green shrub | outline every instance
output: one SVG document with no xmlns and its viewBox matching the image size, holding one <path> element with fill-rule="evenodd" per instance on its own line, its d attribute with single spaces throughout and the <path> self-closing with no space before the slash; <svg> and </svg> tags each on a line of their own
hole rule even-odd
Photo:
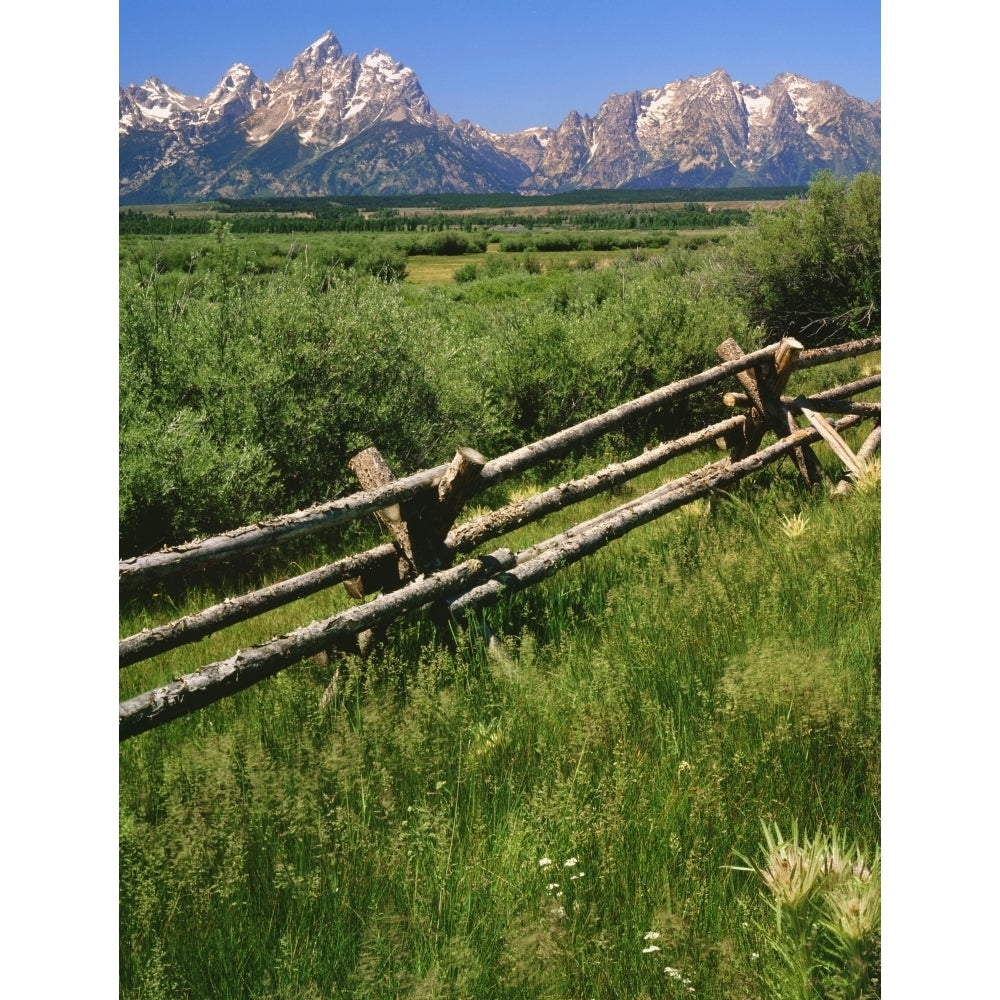
<svg viewBox="0 0 1000 1000">
<path fill-rule="evenodd" d="M 486 251 L 486 236 L 482 234 L 473 234 L 463 233 L 452 230 L 446 230 L 431 235 L 411 245 L 408 251 L 412 254 L 426 254 L 442 256 L 456 256 L 472 253 L 481 253 Z"/>
<path fill-rule="evenodd" d="M 120 547 L 123 553 L 150 551 L 165 545 L 216 532 L 257 520 L 265 511 L 272 510 L 280 494 L 276 470 L 263 445 L 257 443 L 215 440 L 209 429 L 207 415 L 183 407 L 167 418 L 150 417 L 124 428 L 120 438 L 119 491 Z"/>
<path fill-rule="evenodd" d="M 880 327 L 881 256 L 880 174 L 860 174 L 851 180 L 838 180 L 829 172 L 821 172 L 810 184 L 807 198 L 789 201 L 777 211 L 754 210 L 750 227 L 734 230 L 729 245 L 720 252 L 718 260 L 722 271 L 724 293 L 736 294 L 746 305 L 751 322 L 764 326 L 773 341 L 787 335 L 799 337 L 807 346 L 848 340 L 877 333 Z"/>
<path fill-rule="evenodd" d="M 484 258 L 483 265 L 484 274 L 488 277 L 494 277 L 500 275 L 509 273 L 516 268 L 516 264 L 503 257 L 498 253 L 491 253 Z"/>
<path fill-rule="evenodd" d="M 120 293 L 120 546 L 128 554 L 244 523 L 264 514 L 273 514 L 311 504 L 353 486 L 346 462 L 361 448 L 374 444 L 403 471 L 417 468 L 443 430 L 434 388 L 425 381 L 423 365 L 413 356 L 400 296 L 375 278 L 324 276 L 304 264 L 265 279 L 252 279 L 218 263 L 202 283 L 173 289 L 123 276 Z"/>
<path fill-rule="evenodd" d="M 534 248 L 534 242 L 532 237 L 525 235 L 518 235 L 516 236 L 506 236 L 501 239 L 499 249 L 503 253 L 522 253 L 527 250 Z"/>
<path fill-rule="evenodd" d="M 386 282 L 399 281 L 406 277 L 407 269 L 406 254 L 402 249 L 374 246 L 356 261 L 353 266 L 362 273 L 367 274 Z"/>
<path fill-rule="evenodd" d="M 457 283 L 466 283 L 476 280 L 479 276 L 480 270 L 477 264 L 470 262 L 463 265 L 456 270 L 453 277 Z"/>
</svg>

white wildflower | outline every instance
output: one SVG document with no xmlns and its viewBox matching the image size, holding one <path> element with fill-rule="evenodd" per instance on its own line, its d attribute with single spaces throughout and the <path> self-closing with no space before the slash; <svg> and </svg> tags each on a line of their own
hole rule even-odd
<svg viewBox="0 0 1000 1000">
<path fill-rule="evenodd" d="M 643 953 L 646 954 L 662 951 L 660 947 L 656 945 L 650 945 L 642 949 Z"/>
<path fill-rule="evenodd" d="M 679 980 L 682 978 L 680 971 L 674 968 L 668 966 L 664 970 L 665 974 L 671 978 Z"/>
<path fill-rule="evenodd" d="M 559 888 L 559 883 L 551 882 L 546 887 L 547 891 L 552 891 Z"/>
<path fill-rule="evenodd" d="M 564 862 L 564 867 L 568 867 L 567 868 L 576 866 L 578 863 L 578 858 L 572 857 Z"/>
<path fill-rule="evenodd" d="M 540 868 L 545 868 L 551 866 L 553 862 L 550 858 L 546 857 L 541 858 L 538 863 Z"/>
<path fill-rule="evenodd" d="M 643 939 L 647 941 L 651 941 L 658 940 L 661 936 L 659 932 L 655 931 L 649 931 L 644 934 Z"/>
</svg>

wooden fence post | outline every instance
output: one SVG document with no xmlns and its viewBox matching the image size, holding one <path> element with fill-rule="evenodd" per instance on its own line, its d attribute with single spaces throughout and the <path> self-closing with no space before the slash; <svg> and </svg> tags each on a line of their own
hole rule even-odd
<svg viewBox="0 0 1000 1000">
<path fill-rule="evenodd" d="M 796 401 L 797 408 L 802 414 L 816 429 L 844 464 L 848 471 L 856 476 L 860 471 L 860 466 L 857 458 L 844 440 L 837 432 L 823 415 L 814 411 L 806 406 L 800 396 Z"/>
<path fill-rule="evenodd" d="M 742 430 L 742 436 L 729 441 L 732 445 L 731 460 L 738 461 L 754 453 L 759 446 L 764 434 L 769 426 L 781 439 L 799 429 L 794 419 L 780 397 L 795 366 L 798 356 L 804 349 L 802 344 L 793 338 L 784 338 L 774 351 L 774 362 L 765 372 L 761 367 L 736 373 L 736 377 L 753 403 Z M 793 451 L 793 457 L 800 472 L 809 487 L 813 487 L 821 481 L 822 473 L 818 460 L 806 444 Z M 734 361 L 743 357 L 744 353 L 736 341 L 730 337 L 716 348 L 718 356 L 725 361 Z"/>
<path fill-rule="evenodd" d="M 478 451 L 467 447 L 459 449 L 437 484 L 437 489 L 377 512 L 377 517 L 390 532 L 399 555 L 395 569 L 389 574 L 375 566 L 366 573 L 344 582 L 346 591 L 357 600 L 377 590 L 387 594 L 423 574 L 428 574 L 451 566 L 455 554 L 445 543 L 445 539 L 465 501 L 476 492 L 486 460 Z M 371 446 L 354 456 L 348 463 L 364 490 L 387 486 L 395 477 L 379 451 Z M 378 636 L 370 630 L 357 636 L 357 648 L 350 651 L 366 654 Z"/>
<path fill-rule="evenodd" d="M 344 587 L 353 598 L 360 599 L 366 595 L 382 590 L 388 591 L 396 588 L 410 576 L 410 567 L 413 562 L 409 533 L 399 503 L 375 512 L 378 520 L 389 530 L 400 557 L 397 561 L 397 566 L 388 572 L 381 572 L 375 567 L 343 583 Z M 387 485 L 396 478 L 380 453 L 375 447 L 369 447 L 356 455 L 347 463 L 364 490 L 375 489 Z"/>
<path fill-rule="evenodd" d="M 881 427 L 879 422 L 870 433 L 856 453 L 857 462 L 863 467 L 880 447 L 881 437 Z M 851 489 L 854 480 L 848 473 L 843 476 L 833 491 L 833 497 L 842 497 Z"/>
<path fill-rule="evenodd" d="M 403 505 L 404 518 L 409 526 L 413 566 L 417 573 L 428 573 L 451 566 L 455 553 L 445 545 L 445 539 L 466 501 L 478 491 L 481 471 L 486 463 L 485 457 L 473 448 L 463 447 L 458 450 L 438 486 L 436 497 L 416 497 Z"/>
</svg>

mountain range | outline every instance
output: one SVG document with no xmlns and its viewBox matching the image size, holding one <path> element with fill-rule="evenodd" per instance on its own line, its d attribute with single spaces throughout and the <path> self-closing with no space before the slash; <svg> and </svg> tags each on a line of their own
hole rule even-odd
<svg viewBox="0 0 1000 1000">
<path fill-rule="evenodd" d="M 783 72 L 763 88 L 733 80 L 725 70 L 669 83 L 663 87 L 609 96 L 594 117 L 571 110 L 558 128 L 538 127 L 511 134 L 494 134 L 467 120 L 455 121 L 433 109 L 414 71 L 377 49 L 363 58 L 345 54 L 333 32 L 327 32 L 266 83 L 242 62 L 232 66 L 206 98 L 187 96 L 155 78 L 119 89 L 120 203 L 135 204 L 207 200 L 222 197 L 518 192 L 528 195 L 597 188 L 741 187 L 802 185 L 820 168 L 842 177 L 881 169 L 881 106 L 851 96 L 839 86 Z"/>
</svg>

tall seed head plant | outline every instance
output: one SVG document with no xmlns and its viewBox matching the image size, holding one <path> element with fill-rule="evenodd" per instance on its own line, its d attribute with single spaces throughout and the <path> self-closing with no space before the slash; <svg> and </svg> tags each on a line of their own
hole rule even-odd
<svg viewBox="0 0 1000 1000">
<path fill-rule="evenodd" d="M 836 830 L 801 837 L 795 821 L 786 837 L 778 826 L 763 825 L 762 859 L 738 870 L 754 871 L 760 879 L 771 916 L 760 927 L 761 936 L 777 962 L 764 966 L 765 984 L 773 995 L 808 1000 L 818 998 L 865 1000 L 879 996 L 881 911 L 880 849 L 868 860 L 859 845 L 850 843 Z"/>
</svg>

